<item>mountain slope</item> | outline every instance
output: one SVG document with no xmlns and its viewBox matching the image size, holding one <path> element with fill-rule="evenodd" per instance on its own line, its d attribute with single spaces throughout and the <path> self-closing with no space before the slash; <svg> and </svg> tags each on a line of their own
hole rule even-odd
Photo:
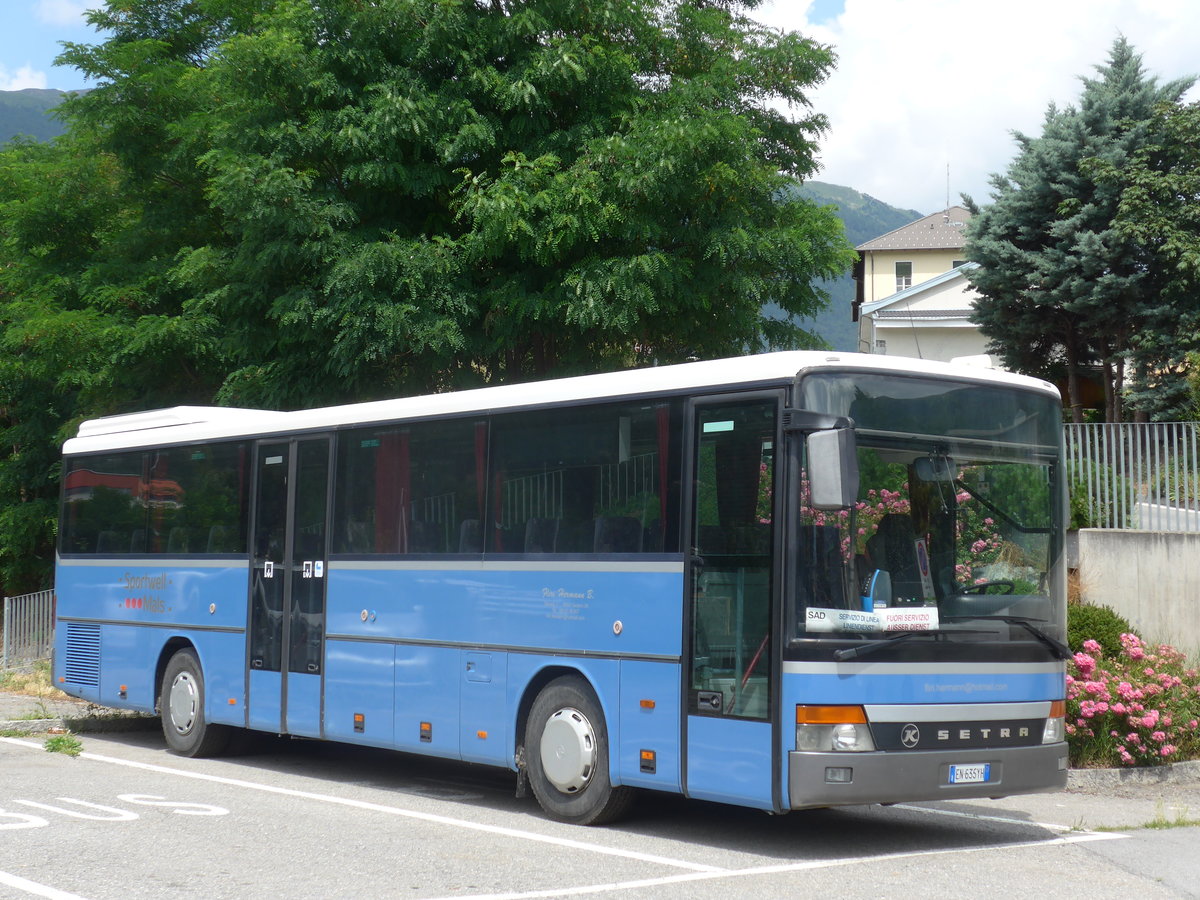
<svg viewBox="0 0 1200 900">
<path fill-rule="evenodd" d="M 65 129 L 62 123 L 52 115 L 51 111 L 66 95 L 63 91 L 48 89 L 27 89 L 16 91 L 0 91 L 0 145 L 7 143 L 16 136 L 23 135 L 39 140 L 49 140 L 63 133 Z"/>
<path fill-rule="evenodd" d="M 836 206 L 850 243 L 856 246 L 922 217 L 919 211 L 898 209 L 851 188 L 821 182 L 812 181 L 800 185 L 797 191 L 799 195 L 822 205 Z M 858 325 L 851 320 L 851 306 L 855 293 L 854 283 L 848 271 L 836 279 L 823 284 L 831 299 L 828 307 L 814 317 L 795 320 L 803 327 L 819 335 L 836 351 L 855 351 L 858 344 Z"/>
</svg>

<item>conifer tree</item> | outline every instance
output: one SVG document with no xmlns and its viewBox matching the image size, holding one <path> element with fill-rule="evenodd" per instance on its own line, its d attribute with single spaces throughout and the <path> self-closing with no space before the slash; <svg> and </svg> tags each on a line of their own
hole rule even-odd
<svg viewBox="0 0 1200 900">
<path fill-rule="evenodd" d="M 1139 363 L 1139 376 L 1129 393 L 1133 402 L 1164 419 L 1194 419 L 1200 412 L 1195 402 L 1195 390 L 1200 381 L 1200 219 L 1200 104 L 1163 103 L 1157 108 L 1151 123 L 1151 140 L 1130 159 L 1120 164 L 1098 159 L 1088 162 L 1098 180 L 1119 190 L 1118 212 L 1113 223 L 1122 236 L 1144 248 L 1161 287 L 1158 304 L 1151 309 L 1136 336 L 1132 358 Z"/>
<path fill-rule="evenodd" d="M 1154 111 L 1160 103 L 1176 103 L 1194 80 L 1182 79 L 1162 84 L 1144 72 L 1141 58 L 1123 37 L 1116 40 L 1097 77 L 1084 79 L 1078 106 L 1048 109 L 1040 137 L 1017 134 L 1018 153 L 1005 174 L 992 176 L 992 203 L 981 210 L 969 226 L 966 257 L 982 264 L 968 276 L 981 295 L 975 307 L 974 319 L 991 342 L 989 346 L 1010 368 L 1054 379 L 1066 377 L 1073 420 L 1083 420 L 1080 378 L 1089 370 L 1100 370 L 1108 421 L 1122 420 L 1127 366 L 1137 349 L 1138 336 L 1157 315 L 1164 282 L 1145 246 L 1114 225 L 1121 193 L 1111 181 L 1097 176 L 1096 165 L 1122 166 L 1149 142 Z M 1136 360 L 1144 369 L 1151 360 Z"/>
</svg>

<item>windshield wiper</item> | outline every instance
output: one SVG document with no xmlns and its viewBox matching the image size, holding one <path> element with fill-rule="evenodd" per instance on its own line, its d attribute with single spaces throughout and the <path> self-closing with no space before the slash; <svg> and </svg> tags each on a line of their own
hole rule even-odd
<svg viewBox="0 0 1200 900">
<path fill-rule="evenodd" d="M 1058 658 L 1065 660 L 1071 659 L 1073 654 L 1069 647 L 1034 625 L 1032 620 L 1023 617 L 982 615 L 983 616 L 958 616 L 942 617 L 941 621 L 945 622 L 966 621 L 998 621 L 1020 626 L 1029 632 L 1039 641 L 1051 649 Z"/>
<path fill-rule="evenodd" d="M 1018 521 L 1006 512 L 975 491 L 972 487 L 960 479 L 954 479 L 954 485 L 968 494 L 992 513 L 1023 534 L 1051 534 L 1051 529 L 1047 527 L 1028 527 Z"/>
<path fill-rule="evenodd" d="M 873 652 L 878 649 L 921 635 L 938 635 L 937 631 L 903 631 L 886 638 L 870 641 L 853 647 L 841 649 L 834 652 L 833 656 L 836 661 L 846 661 Z"/>
</svg>

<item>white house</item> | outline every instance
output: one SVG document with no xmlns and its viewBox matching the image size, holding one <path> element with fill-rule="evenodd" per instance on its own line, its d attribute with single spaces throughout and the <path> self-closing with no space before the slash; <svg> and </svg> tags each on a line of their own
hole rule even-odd
<svg viewBox="0 0 1200 900">
<path fill-rule="evenodd" d="M 859 323 L 859 349 L 866 352 L 944 361 L 968 359 L 983 365 L 998 365 L 986 356 L 987 340 L 969 319 L 977 295 L 964 276 L 977 265 L 963 261 L 964 230 L 971 213 L 959 206 L 923 218 L 858 246 L 860 260 L 853 272 L 857 285 L 852 317 Z"/>
<path fill-rule="evenodd" d="M 884 298 L 860 307 L 860 341 L 874 353 L 943 361 L 984 356 L 987 340 L 969 319 L 977 295 L 965 278 L 965 273 L 977 267 L 977 263 L 967 263 Z"/>
</svg>

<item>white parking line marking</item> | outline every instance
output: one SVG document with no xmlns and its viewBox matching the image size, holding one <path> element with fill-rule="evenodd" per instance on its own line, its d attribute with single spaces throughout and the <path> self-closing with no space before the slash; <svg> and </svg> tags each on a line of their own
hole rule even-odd
<svg viewBox="0 0 1200 900">
<path fill-rule="evenodd" d="M 540 834 L 502 826 L 489 825 L 391 806 L 325 794 L 280 787 L 186 770 L 83 752 L 80 758 L 137 769 L 216 783 L 225 785 L 377 812 L 458 828 L 616 857 L 702 873 L 723 873 L 731 870 L 715 866 Z M 40 744 L 16 738 L 0 738 L 2 742 L 39 751 L 43 749 Z"/>
<path fill-rule="evenodd" d="M 0 884 L 51 900 L 86 900 L 81 896 L 37 883 L 13 874 L 0 871 Z"/>
<path fill-rule="evenodd" d="M 1008 844 L 996 844 L 965 848 L 929 850 L 762 866 L 703 873 L 691 873 L 640 880 L 525 892 L 478 895 L 456 895 L 435 900 L 536 900 L 542 898 L 592 895 L 686 883 L 724 879 L 740 879 L 752 876 L 783 874 L 877 862 L 930 856 L 1043 847 L 1124 838 L 1121 834 L 1081 832 L 1073 835 L 1041 841 L 1030 841 Z"/>
<path fill-rule="evenodd" d="M 937 815 L 966 818 L 980 821 L 1041 827 L 1048 830 L 1060 832 L 1068 832 L 1077 830 L 1074 826 L 1038 822 L 1002 816 L 984 815 L 965 812 L 959 810 L 943 809 L 905 804 L 895 804 L 894 808 Z"/>
<path fill-rule="evenodd" d="M 93 815 L 29 800 L 15 799 L 13 802 L 39 809 L 78 818 L 99 821 L 132 821 L 140 818 L 137 814 L 129 811 L 103 806 L 72 798 L 58 797 L 59 801 L 106 812 L 112 815 Z"/>
<path fill-rule="evenodd" d="M 359 800 L 264 784 L 84 752 L 81 758 L 137 769 L 382 813 L 459 828 L 689 870 L 681 874 L 636 880 L 532 891 L 452 897 L 443 900 L 537 900 L 550 897 L 583 896 L 718 879 L 739 879 L 921 857 L 1047 847 L 1126 838 L 1124 834 L 1076 831 L 1073 827 L 903 804 L 896 806 L 910 811 L 1041 828 L 1068 834 L 1048 839 L 945 849 L 922 850 L 869 856 L 858 856 L 732 869 L 613 848 L 499 826 L 488 825 Z M 32 749 L 42 749 L 39 744 L 15 738 L 0 738 L 4 742 Z M 74 895 L 53 894 L 48 896 L 69 898 Z"/>
</svg>

